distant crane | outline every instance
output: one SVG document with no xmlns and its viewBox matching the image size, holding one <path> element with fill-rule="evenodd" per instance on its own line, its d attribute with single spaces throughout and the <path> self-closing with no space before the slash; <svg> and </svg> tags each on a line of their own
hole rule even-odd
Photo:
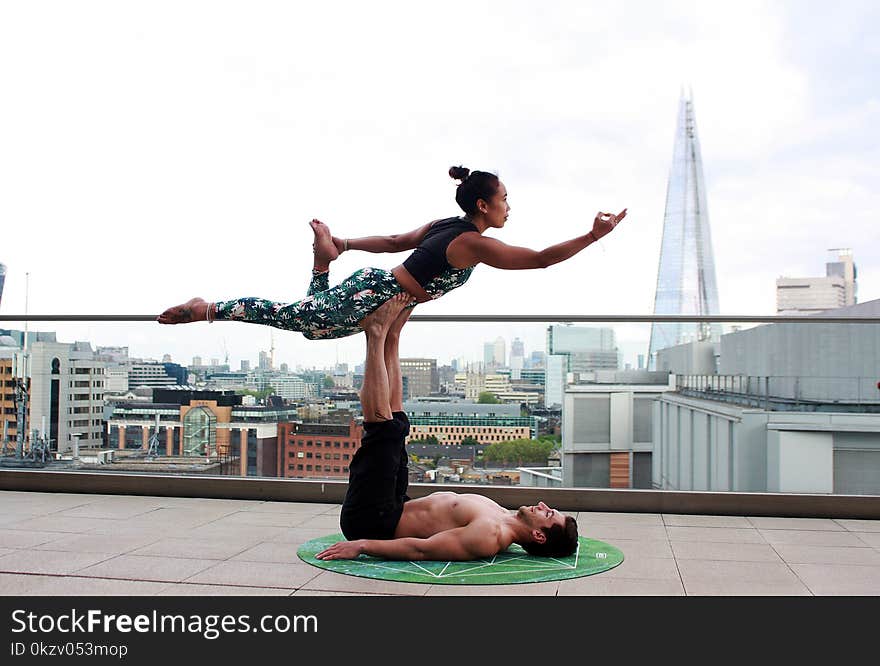
<svg viewBox="0 0 880 666">
<path fill-rule="evenodd" d="M 222 339 L 222 346 L 224 354 L 224 365 L 228 365 L 229 360 L 229 356 L 228 349 L 225 336 Z"/>
</svg>

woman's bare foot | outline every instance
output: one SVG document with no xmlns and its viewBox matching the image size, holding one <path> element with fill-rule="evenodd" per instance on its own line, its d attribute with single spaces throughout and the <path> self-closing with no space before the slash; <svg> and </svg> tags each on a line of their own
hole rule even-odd
<svg viewBox="0 0 880 666">
<path fill-rule="evenodd" d="M 334 242 L 327 225 L 317 219 L 313 219 L 309 224 L 313 230 L 315 238 L 313 243 L 314 261 L 315 268 L 322 270 L 326 269 L 332 261 L 338 257 L 339 251 Z"/>
<path fill-rule="evenodd" d="M 207 320 L 207 313 L 209 305 L 214 307 L 202 298 L 196 297 L 182 304 L 167 309 L 158 316 L 157 321 L 162 324 L 176 324 Z"/>
<path fill-rule="evenodd" d="M 413 299 L 409 294 L 401 293 L 394 296 L 369 315 L 359 322 L 359 326 L 364 329 L 367 334 L 385 334 L 389 329 L 404 309 Z"/>
<path fill-rule="evenodd" d="M 402 328 L 413 312 L 414 308 L 405 308 L 413 299 L 411 295 L 405 294 L 400 294 L 406 297 L 406 302 L 404 308 L 392 322 L 387 333 L 387 338 L 399 337 Z"/>
</svg>

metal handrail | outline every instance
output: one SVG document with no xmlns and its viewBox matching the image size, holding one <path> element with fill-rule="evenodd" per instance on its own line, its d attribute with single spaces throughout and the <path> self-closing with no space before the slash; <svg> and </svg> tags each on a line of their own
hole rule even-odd
<svg viewBox="0 0 880 666">
<path fill-rule="evenodd" d="M 409 320 L 413 322 L 533 322 L 537 323 L 560 322 L 678 323 L 696 322 L 707 323 L 765 323 L 788 322 L 813 323 L 850 323 L 863 324 L 880 323 L 880 317 L 859 316 L 785 315 L 768 316 L 750 315 L 561 315 L 554 314 L 540 315 L 489 315 L 413 315 Z M 98 322 L 156 322 L 156 315 L 92 314 L 52 314 L 46 315 L 28 314 L 26 315 L 0 315 L 0 321 L 22 322 L 71 321 Z"/>
</svg>

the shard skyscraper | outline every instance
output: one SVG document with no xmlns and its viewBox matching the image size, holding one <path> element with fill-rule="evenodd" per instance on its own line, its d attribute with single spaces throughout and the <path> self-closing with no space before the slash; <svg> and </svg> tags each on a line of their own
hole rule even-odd
<svg viewBox="0 0 880 666">
<path fill-rule="evenodd" d="M 719 303 L 701 155 L 692 99 L 681 96 L 673 157 L 668 182 L 661 250 L 655 296 L 654 314 L 689 315 L 719 315 Z M 656 368 L 656 352 L 661 349 L 695 340 L 720 339 L 721 324 L 681 323 L 653 323 L 649 349 L 649 368 Z"/>
</svg>

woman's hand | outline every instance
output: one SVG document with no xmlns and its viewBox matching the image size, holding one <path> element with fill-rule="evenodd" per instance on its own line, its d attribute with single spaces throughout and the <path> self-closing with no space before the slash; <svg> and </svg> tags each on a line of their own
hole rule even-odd
<svg viewBox="0 0 880 666">
<path fill-rule="evenodd" d="M 599 212 L 595 218 L 592 233 L 597 240 L 611 232 L 616 226 L 626 215 L 628 209 L 624 209 L 617 215 Z"/>
</svg>

